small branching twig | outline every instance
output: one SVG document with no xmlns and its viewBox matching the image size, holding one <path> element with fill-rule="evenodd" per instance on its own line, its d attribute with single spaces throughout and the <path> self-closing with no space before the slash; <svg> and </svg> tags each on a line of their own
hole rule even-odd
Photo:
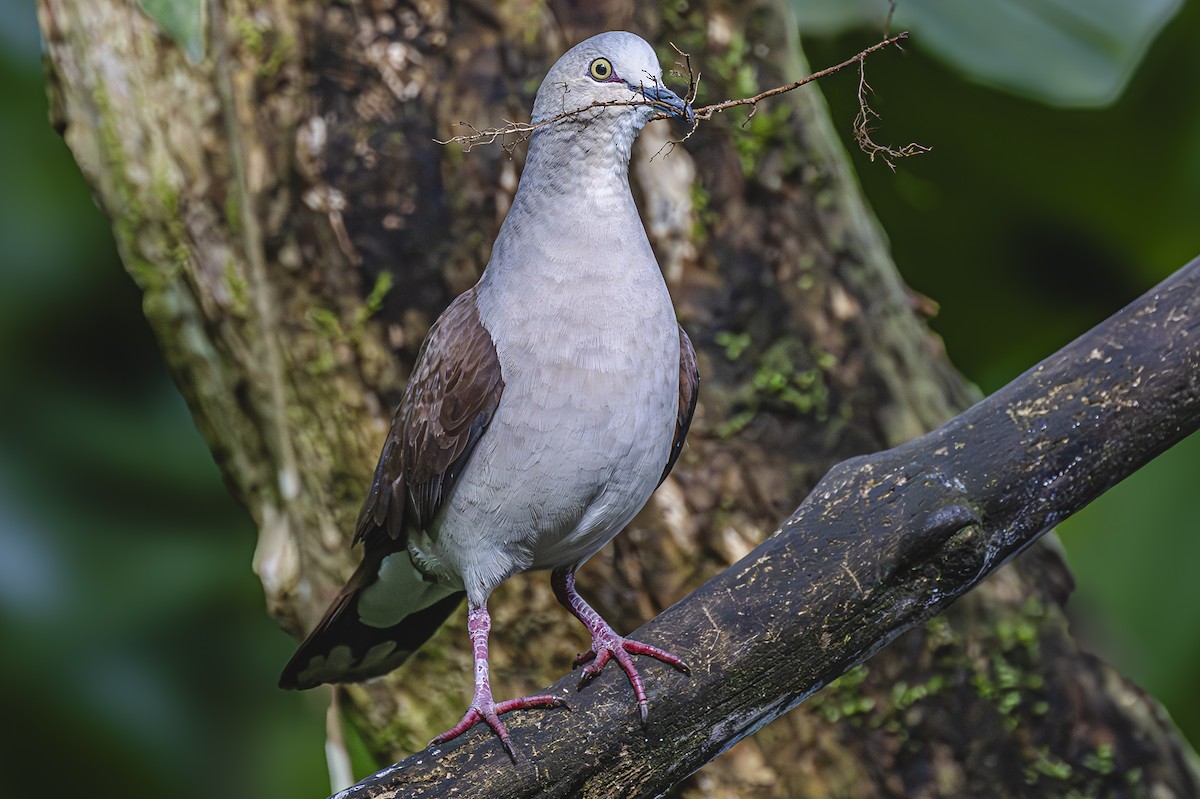
<svg viewBox="0 0 1200 799">
<path fill-rule="evenodd" d="M 700 78 L 700 72 L 692 68 L 690 54 L 683 51 L 672 42 L 669 46 L 684 60 L 675 64 L 680 69 L 672 69 L 671 74 L 681 77 L 686 77 L 690 83 L 684 99 L 687 105 L 691 105 L 697 97 Z"/>
<path fill-rule="evenodd" d="M 510 151 L 514 145 L 527 139 L 530 134 L 539 129 L 569 118 L 576 117 L 592 109 L 619 106 L 647 105 L 665 110 L 656 118 L 667 118 L 669 107 L 663 102 L 645 97 L 621 101 L 596 101 L 582 108 L 565 111 L 536 123 L 506 121 L 504 126 L 480 130 L 465 121 L 459 121 L 459 125 L 467 128 L 472 132 L 451 137 L 445 140 L 433 139 L 436 143 L 444 145 L 455 143 L 464 145 L 465 152 L 469 152 L 474 146 L 490 144 L 509 136 L 517 136 L 515 140 L 504 144 L 505 149 Z"/>
<path fill-rule="evenodd" d="M 903 32 L 868 47 L 852 57 L 836 65 L 826 68 L 794 82 L 764 91 L 752 97 L 726 101 L 695 109 L 696 121 L 707 120 L 716 114 L 732 108 L 744 105 L 750 105 L 752 109 L 761 101 L 767 98 L 792 91 L 811 82 L 821 79 L 840 71 L 857 62 L 861 64 L 866 57 L 889 46 L 897 44 L 908 37 L 908 32 Z"/>
<path fill-rule="evenodd" d="M 931 151 L 930 147 L 915 142 L 896 148 L 877 144 L 871 137 L 872 128 L 870 124 L 871 119 L 880 119 L 879 114 L 868 103 L 867 95 L 874 92 L 865 79 L 865 64 L 860 59 L 859 64 L 860 75 L 858 89 L 859 110 L 853 123 L 854 138 L 862 151 L 867 154 L 873 163 L 877 155 L 894 173 L 895 169 L 894 159 L 916 155 Z"/>
<path fill-rule="evenodd" d="M 701 122 L 732 108 L 749 105 L 750 111 L 743 125 L 753 118 L 759 102 L 791 91 L 840 71 L 855 63 L 859 63 L 860 75 L 858 95 L 860 109 L 854 123 L 854 136 L 859 145 L 873 160 L 877 154 L 894 170 L 893 159 L 928 152 L 930 148 L 913 142 L 897 149 L 877 144 L 870 137 L 869 119 L 880 117 L 867 103 L 866 94 L 871 90 L 865 79 L 864 63 L 868 56 L 907 39 L 909 33 L 901 32 L 866 48 L 845 61 L 788 84 L 769 89 L 747 98 L 734 99 L 695 108 L 692 126 L 682 138 L 668 143 L 667 147 L 684 142 L 695 132 Z M 513 137 L 502 145 L 508 152 L 538 129 L 581 114 L 593 108 L 635 105 L 649 105 L 662 109 L 656 119 L 674 116 L 665 104 L 643 95 L 642 98 L 619 101 L 597 101 L 579 109 L 570 110 L 535 123 L 507 122 L 504 126 L 480 130 L 466 122 L 458 123 L 471 131 L 445 140 L 434 140 L 440 144 L 459 143 L 469 152 L 475 146 Z M 688 79 L 688 89 L 685 100 L 690 107 L 698 93 L 700 72 L 693 69 L 690 56 L 672 43 L 672 47 L 682 60 L 676 63 L 677 69 L 671 73 Z"/>
</svg>

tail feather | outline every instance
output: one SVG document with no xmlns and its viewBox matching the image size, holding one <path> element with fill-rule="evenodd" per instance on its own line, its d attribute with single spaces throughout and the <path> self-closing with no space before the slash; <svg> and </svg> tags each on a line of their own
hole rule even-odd
<svg viewBox="0 0 1200 799">
<path fill-rule="evenodd" d="M 356 682 L 382 675 L 398 667 L 432 636 L 463 600 L 465 593 L 425 583 L 409 559 L 406 551 L 382 557 L 366 557 L 315 628 L 302 643 L 281 674 L 278 687 L 285 689 L 308 689 L 324 683 Z M 390 614 L 387 626 L 374 626 L 367 621 L 379 623 L 382 604 Z M 400 563 L 385 564 L 391 558 L 403 558 Z"/>
</svg>

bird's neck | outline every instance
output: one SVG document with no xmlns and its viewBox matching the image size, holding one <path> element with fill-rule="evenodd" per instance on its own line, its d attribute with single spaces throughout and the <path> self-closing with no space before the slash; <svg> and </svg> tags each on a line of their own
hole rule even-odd
<svg viewBox="0 0 1200 799">
<path fill-rule="evenodd" d="M 549 257 L 561 253 L 577 254 L 598 247 L 612 251 L 646 236 L 630 190 L 629 177 L 630 146 L 624 142 L 594 137 L 548 136 L 540 130 L 531 141 L 526 163 L 511 207 L 497 238 L 492 261 L 511 264 L 538 257 L 538 249 L 550 248 Z"/>
<path fill-rule="evenodd" d="M 538 296 L 544 304 L 577 304 L 584 297 L 595 303 L 607 302 L 608 294 L 665 293 L 661 276 L 630 189 L 628 171 L 629 147 L 614 147 L 612 141 L 592 142 L 596 149 L 584 154 L 571 152 L 572 148 L 588 146 L 580 141 L 565 142 L 547 137 L 535 137 L 512 205 L 493 246 L 491 259 L 480 281 L 477 296 L 490 302 L 506 302 L 500 298 Z"/>
<path fill-rule="evenodd" d="M 522 346 L 537 346 L 541 360 L 570 363 L 597 338 L 617 342 L 649 326 L 673 341 L 674 315 L 667 290 L 629 188 L 629 144 L 614 145 L 613 140 L 569 141 L 547 137 L 534 137 L 513 203 L 494 244 L 491 259 L 477 286 L 475 297 L 481 320 L 497 340 L 504 340 L 502 356 L 522 363 Z M 572 150 L 590 147 L 595 149 L 577 153 Z"/>
<path fill-rule="evenodd" d="M 580 125 L 560 122 L 555 126 L 535 131 L 531 138 L 522 179 L 514 202 L 536 200 L 560 194 L 600 195 L 605 202 L 617 195 L 629 196 L 629 168 L 632 146 L 637 130 L 630 125 L 596 125 L 590 129 Z M 546 176 L 557 176 L 554 180 L 546 180 Z"/>
</svg>

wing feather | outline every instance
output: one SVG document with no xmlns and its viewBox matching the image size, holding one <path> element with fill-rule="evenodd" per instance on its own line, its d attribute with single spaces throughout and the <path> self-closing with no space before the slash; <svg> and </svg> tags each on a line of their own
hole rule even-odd
<svg viewBox="0 0 1200 799">
<path fill-rule="evenodd" d="M 694 347 L 683 328 L 679 325 L 680 347 L 679 395 L 678 409 L 675 433 L 668 460 L 660 480 L 660 484 L 668 476 L 680 454 L 688 432 L 697 402 L 699 383 L 699 371 Z"/>
<path fill-rule="evenodd" d="M 504 386 L 499 360 L 491 336 L 481 322 L 471 289 L 458 296 L 433 325 L 418 355 L 417 362 L 393 421 L 356 527 L 355 542 L 364 541 L 369 548 L 382 543 L 393 549 L 406 544 L 406 529 L 424 529 L 430 524 L 457 480 L 497 408 Z"/>
</svg>

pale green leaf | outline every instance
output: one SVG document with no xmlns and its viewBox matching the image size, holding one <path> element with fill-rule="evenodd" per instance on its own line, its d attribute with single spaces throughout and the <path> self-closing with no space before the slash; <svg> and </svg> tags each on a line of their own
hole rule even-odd
<svg viewBox="0 0 1200 799">
<path fill-rule="evenodd" d="M 180 46 L 191 63 L 197 64 L 203 59 L 205 43 L 205 19 L 204 0 L 138 0 L 139 6 L 156 22 L 158 26 Z"/>
<path fill-rule="evenodd" d="M 1078 107 L 1094 107 L 1108 104 L 1120 94 L 1156 35 L 1179 9 L 1183 0 L 897 0 L 891 30 L 910 29 L 913 44 L 928 51 L 974 81 L 1049 104 Z M 888 8 L 887 0 L 792 0 L 802 33 L 832 33 L 854 28 L 881 27 Z"/>
</svg>

